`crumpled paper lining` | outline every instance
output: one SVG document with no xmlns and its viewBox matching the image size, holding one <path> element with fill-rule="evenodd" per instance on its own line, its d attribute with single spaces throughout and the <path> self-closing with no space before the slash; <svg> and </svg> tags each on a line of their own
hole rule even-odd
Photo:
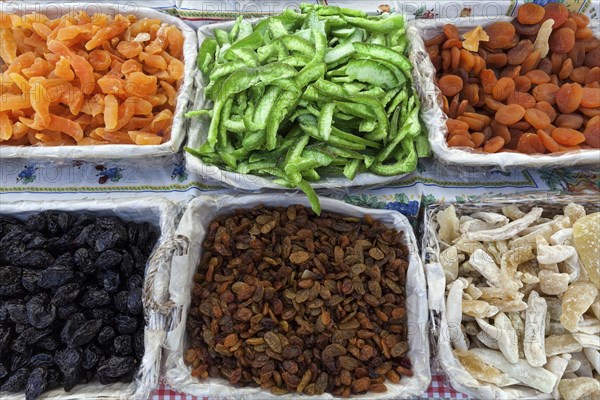
<svg viewBox="0 0 600 400">
<path fill-rule="evenodd" d="M 168 142 L 158 145 L 109 145 L 71 146 L 0 146 L 0 158 L 45 158 L 60 161 L 64 159 L 127 159 L 152 156 L 164 156 L 178 152 L 185 138 L 188 122 L 184 115 L 189 107 L 193 94 L 194 75 L 196 70 L 196 61 L 198 49 L 195 31 L 181 19 L 152 9 L 138 6 L 143 3 L 114 4 L 108 3 L 65 3 L 53 2 L 46 7 L 43 3 L 10 2 L 0 4 L 0 11 L 14 13 L 21 15 L 35 11 L 45 13 L 52 18 L 57 18 L 69 12 L 83 10 L 92 13 L 102 12 L 113 16 L 119 13 L 128 15 L 132 14 L 140 18 L 146 18 L 159 19 L 165 23 L 177 26 L 182 32 L 184 36 L 184 54 L 185 76 L 177 94 L 177 100 L 171 132 L 171 137 Z"/>
<path fill-rule="evenodd" d="M 442 270 L 433 273 L 427 272 L 429 291 L 429 296 L 436 296 L 435 307 L 441 307 L 440 311 L 432 309 L 432 317 L 431 324 L 435 329 L 434 336 L 437 344 L 432 359 L 433 369 L 442 369 L 454 389 L 475 398 L 488 399 L 513 399 L 518 398 L 541 399 L 551 399 L 553 395 L 542 393 L 532 388 L 519 385 L 501 388 L 493 384 L 477 380 L 465 369 L 455 355 L 453 351 L 449 335 L 454 331 L 449 328 L 446 317 L 445 294 L 445 277 Z M 457 205 L 457 215 L 464 215 L 470 212 L 481 211 L 501 212 L 501 206 L 510 204 L 523 206 L 522 210 L 529 209 L 534 205 L 539 205 L 546 209 L 550 207 L 557 210 L 572 202 L 580 204 L 596 204 L 592 209 L 597 209 L 597 198 L 589 195 L 569 196 L 556 195 L 549 198 L 539 193 L 524 193 L 518 196 L 498 196 L 488 203 Z M 439 263 L 440 245 L 437 235 L 437 221 L 434 215 L 447 207 L 435 205 L 425 210 L 425 222 L 426 228 L 423 240 L 423 252 L 428 254 L 430 262 L 425 264 L 425 268 L 442 269 Z M 437 295 L 432 289 L 442 287 Z M 433 311 L 439 311 L 434 316 Z"/>
<path fill-rule="evenodd" d="M 297 398 L 297 394 L 275 396 L 258 388 L 235 388 L 222 379 L 209 379 L 202 382 L 191 376 L 191 368 L 186 365 L 183 358 L 189 344 L 186 332 L 186 320 L 191 301 L 194 274 L 201 256 L 201 244 L 206 234 L 206 229 L 210 222 L 218 215 L 229 213 L 238 208 L 250 208 L 259 204 L 270 206 L 286 206 L 292 204 L 310 205 L 303 195 L 281 194 L 277 196 L 264 194 L 240 197 L 220 196 L 201 196 L 191 202 L 181 220 L 177 232 L 178 237 L 186 236 L 191 241 L 187 256 L 174 256 L 171 271 L 171 299 L 175 304 L 172 330 L 167 333 L 166 348 L 165 382 L 176 390 L 196 396 L 215 396 L 221 398 L 249 399 L 254 398 L 283 400 Z M 352 398 L 372 399 L 403 398 L 421 395 L 427 388 L 430 382 L 427 296 L 424 273 L 412 227 L 404 216 L 396 212 L 366 209 L 350 205 L 337 200 L 321 198 L 322 206 L 324 210 L 356 216 L 370 215 L 397 229 L 406 232 L 405 238 L 410 254 L 409 267 L 406 276 L 406 304 L 408 320 L 409 344 L 408 354 L 412 364 L 413 377 L 402 377 L 400 384 L 385 383 L 389 391 L 380 394 L 372 393 L 356 396 Z M 320 399 L 330 399 L 334 396 L 323 394 Z"/>
<path fill-rule="evenodd" d="M 191 171 L 199 175 L 208 183 L 220 182 L 229 186 L 242 190 L 255 191 L 263 189 L 291 190 L 273 182 L 273 177 L 237 173 L 221 169 L 216 166 L 204 163 L 201 159 L 185 152 L 186 167 Z M 371 173 L 363 172 L 357 174 L 354 180 L 350 180 L 342 176 L 323 176 L 319 182 L 310 183 L 314 189 L 345 189 L 355 186 L 380 186 L 400 179 L 408 174 L 392 176 L 381 176 Z M 206 117 L 192 118 L 189 131 L 187 146 L 191 148 L 198 148 L 205 142 L 210 124 L 210 118 Z M 202 73 L 198 70 L 195 75 L 196 89 L 196 95 L 193 109 L 199 109 L 212 108 L 212 102 L 204 97 L 205 85 L 203 81 Z M 200 46 L 206 37 L 215 37 L 211 32 L 215 29 L 222 29 L 226 31 L 230 31 L 235 21 L 228 21 L 219 23 L 202 26 L 198 29 L 198 42 Z M 253 23 L 258 20 L 249 20 Z M 412 45 L 409 37 L 409 46 Z M 412 71 L 415 73 L 416 67 Z"/>
<path fill-rule="evenodd" d="M 413 56 L 411 60 L 416 67 L 415 80 L 416 87 L 421 97 L 422 107 L 421 116 L 428 129 L 429 142 L 436 157 L 443 162 L 449 164 L 458 164 L 466 166 L 494 166 L 504 170 L 516 167 L 529 167 L 538 168 L 548 166 L 565 166 L 600 164 L 600 149 L 589 149 L 570 152 L 564 154 L 532 155 L 504 152 L 489 154 L 477 153 L 468 149 L 451 148 L 447 145 L 446 138 L 448 131 L 446 125 L 447 116 L 442 109 L 442 95 L 436 84 L 436 72 L 425 48 L 424 40 L 428 40 L 441 32 L 445 23 L 453 23 L 458 26 L 461 34 L 470 30 L 480 25 L 486 27 L 497 21 L 512 21 L 513 17 L 497 17 L 493 18 L 472 17 L 462 18 L 460 22 L 434 19 L 429 20 L 425 19 L 413 20 L 408 22 L 407 35 L 413 46 Z M 591 20 L 589 26 L 599 38 L 600 22 Z"/>
<path fill-rule="evenodd" d="M 160 252 L 162 246 L 172 240 L 175 230 L 176 207 L 172 202 L 159 198 L 148 197 L 132 199 L 91 200 L 30 201 L 10 202 L 2 203 L 1 214 L 23 219 L 45 210 L 54 210 L 72 213 L 84 213 L 96 216 L 115 216 L 124 220 L 138 223 L 147 222 L 160 230 L 161 234 L 157 244 L 148 262 L 145 279 L 156 272 L 157 266 L 151 261 L 155 253 Z M 144 336 L 145 350 L 143 359 L 134 379 L 131 383 L 118 383 L 103 385 L 96 380 L 86 384 L 80 384 L 67 393 L 61 388 L 52 389 L 41 395 L 38 399 L 51 400 L 73 400 L 90 399 L 115 400 L 146 399 L 157 385 L 159 376 L 163 341 L 166 333 L 166 316 L 148 309 L 146 298 L 154 294 L 145 287 L 144 304 L 146 324 Z M 0 392 L 0 398 L 7 400 L 24 399 L 22 392 L 17 394 Z"/>
</svg>

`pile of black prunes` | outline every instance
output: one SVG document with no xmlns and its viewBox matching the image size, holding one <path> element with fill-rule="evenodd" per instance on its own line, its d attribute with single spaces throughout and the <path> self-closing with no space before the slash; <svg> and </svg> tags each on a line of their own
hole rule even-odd
<svg viewBox="0 0 600 400">
<path fill-rule="evenodd" d="M 68 392 L 79 383 L 88 382 L 95 377 L 103 384 L 131 381 L 144 354 L 144 320 L 142 293 L 146 263 L 158 237 L 154 228 L 148 222 L 140 224 L 125 222 L 116 217 L 98 217 L 49 211 L 33 215 L 23 222 L 0 214 L 0 391 L 16 392 L 25 391 L 27 399 L 35 399 L 46 390 L 61 386 Z"/>
</svg>

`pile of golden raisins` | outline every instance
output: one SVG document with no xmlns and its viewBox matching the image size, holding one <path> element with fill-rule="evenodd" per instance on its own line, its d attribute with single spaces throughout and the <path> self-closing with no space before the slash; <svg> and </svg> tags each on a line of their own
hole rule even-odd
<svg viewBox="0 0 600 400">
<path fill-rule="evenodd" d="M 447 116 L 448 145 L 489 153 L 504 151 L 530 154 L 555 153 L 600 147 L 600 41 L 588 27 L 589 20 L 585 15 L 569 12 L 563 4 L 550 3 L 543 7 L 529 2 L 519 8 L 517 17 L 511 22 L 495 22 L 484 28 L 479 27 L 462 35 L 455 25 L 445 25 L 442 33 L 426 41 L 427 50 L 438 73 L 438 85 L 442 93 L 443 109 Z"/>
</svg>

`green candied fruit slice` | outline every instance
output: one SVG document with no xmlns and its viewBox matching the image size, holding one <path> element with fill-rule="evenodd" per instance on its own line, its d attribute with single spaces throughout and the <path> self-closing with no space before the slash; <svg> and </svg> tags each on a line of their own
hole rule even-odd
<svg viewBox="0 0 600 400">
<path fill-rule="evenodd" d="M 600 288 L 600 211 L 578 219 L 573 225 L 573 241 L 581 262 L 586 270 L 592 283 L 598 288 Z"/>
</svg>

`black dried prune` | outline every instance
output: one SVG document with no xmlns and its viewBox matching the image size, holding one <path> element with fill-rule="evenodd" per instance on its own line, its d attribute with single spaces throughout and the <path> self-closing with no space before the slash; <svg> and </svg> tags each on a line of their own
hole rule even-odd
<svg viewBox="0 0 600 400">
<path fill-rule="evenodd" d="M 0 286 L 6 286 L 15 284 L 20 282 L 23 270 L 22 268 L 10 266 L 0 267 Z"/>
<path fill-rule="evenodd" d="M 110 298 L 109 294 L 102 290 L 89 290 L 83 294 L 79 301 L 80 305 L 85 308 L 98 308 L 103 307 L 110 304 Z"/>
<path fill-rule="evenodd" d="M 129 289 L 138 288 L 142 288 L 144 283 L 144 280 L 142 276 L 143 275 L 135 274 L 128 279 L 127 284 L 127 288 Z"/>
<path fill-rule="evenodd" d="M 32 232 L 26 234 L 22 239 L 25 244 L 27 249 L 45 249 L 48 245 L 48 240 L 42 235 L 38 233 Z"/>
<path fill-rule="evenodd" d="M 13 351 L 22 353 L 26 351 L 27 347 L 36 343 L 41 339 L 51 334 L 53 330 L 49 329 L 37 329 L 33 327 L 29 327 L 22 331 L 17 338 L 13 340 L 11 347 Z"/>
<path fill-rule="evenodd" d="M 94 262 L 97 256 L 96 253 L 86 248 L 82 247 L 75 251 L 73 258 L 77 267 L 79 271 L 83 272 L 85 274 L 91 274 L 96 272 L 96 268 Z"/>
<path fill-rule="evenodd" d="M 138 315 L 143 312 L 142 295 L 142 288 L 133 288 L 129 291 L 127 303 L 127 308 L 128 312 L 132 315 Z"/>
<path fill-rule="evenodd" d="M 51 301 L 55 305 L 60 307 L 68 304 L 74 302 L 80 293 L 82 289 L 82 285 L 78 282 L 74 282 L 63 285 L 59 288 L 55 293 Z"/>
<path fill-rule="evenodd" d="M 104 290 L 109 293 L 113 293 L 118 290 L 121 283 L 119 272 L 111 270 L 109 270 L 102 273 L 102 282 Z"/>
<path fill-rule="evenodd" d="M 59 347 L 59 343 L 58 342 L 54 337 L 51 336 L 47 336 L 37 342 L 36 345 L 41 349 L 48 351 L 54 351 Z"/>
<path fill-rule="evenodd" d="M 56 368 L 57 367 L 48 367 L 47 370 L 47 389 L 51 389 L 60 386 L 60 382 L 61 378 L 60 373 Z"/>
<path fill-rule="evenodd" d="M 114 269 L 118 267 L 121 262 L 122 258 L 121 254 L 116 251 L 112 250 L 106 250 L 99 255 L 95 262 L 95 266 L 97 269 L 105 271 L 110 269 Z"/>
<path fill-rule="evenodd" d="M 6 367 L 1 363 L 0 364 L 0 380 L 7 376 L 8 375 L 8 371 Z"/>
<path fill-rule="evenodd" d="M 148 257 L 144 256 L 143 252 L 137 247 L 133 246 L 129 248 L 129 251 L 133 258 L 134 262 L 134 268 L 136 273 L 144 274 Z"/>
<path fill-rule="evenodd" d="M 22 274 L 21 283 L 24 288 L 29 292 L 34 292 L 38 291 L 38 283 L 43 272 L 39 270 L 25 269 Z"/>
<path fill-rule="evenodd" d="M 60 334 L 60 340 L 66 344 L 71 343 L 73 336 L 75 332 L 86 320 L 86 319 L 83 313 L 76 313 L 69 317 L 64 325 L 62 330 Z"/>
<path fill-rule="evenodd" d="M 43 213 L 39 213 L 30 216 L 25 222 L 25 225 L 28 231 L 46 232 L 46 215 Z"/>
<path fill-rule="evenodd" d="M 29 268 L 39 269 L 48 267 L 54 263 L 54 257 L 49 253 L 45 250 L 35 249 L 33 250 L 29 250 L 24 252 L 15 260 L 14 264 L 18 266 Z"/>
<path fill-rule="evenodd" d="M 99 333 L 98 336 L 97 340 L 101 347 L 106 347 L 113 343 L 114 338 L 116 335 L 114 328 L 111 326 L 104 326 Z"/>
<path fill-rule="evenodd" d="M 94 225 L 92 224 L 84 227 L 74 239 L 73 242 L 73 246 L 77 247 L 77 248 L 86 246 L 84 247 L 92 246 L 95 240 L 95 236 L 98 232 Z"/>
<path fill-rule="evenodd" d="M 20 282 L 8 285 L 0 285 L 0 298 L 3 297 L 14 297 L 22 295 L 25 291 L 23 287 Z"/>
<path fill-rule="evenodd" d="M 56 318 L 57 311 L 55 305 L 50 302 L 50 298 L 46 293 L 41 293 L 36 295 L 26 303 L 27 315 L 29 324 L 38 329 L 43 329 L 49 326 Z"/>
<path fill-rule="evenodd" d="M 10 326 L 8 326 L 0 325 L 0 356 L 2 356 L 6 350 L 7 349 L 8 349 L 12 334 L 12 330 Z"/>
<path fill-rule="evenodd" d="M 46 353 L 39 353 L 34 355 L 30 358 L 30 359 L 28 363 L 28 367 L 32 368 L 41 367 L 48 367 L 53 365 L 54 363 L 54 358 L 52 354 Z"/>
<path fill-rule="evenodd" d="M 70 253 L 66 252 L 68 253 L 64 253 L 58 257 L 56 259 L 53 265 L 51 266 L 56 267 L 62 267 L 66 269 L 74 270 L 76 267 L 75 261 L 73 257 Z"/>
<path fill-rule="evenodd" d="M 46 269 L 38 282 L 38 286 L 42 288 L 57 288 L 71 281 L 76 278 L 75 272 L 71 269 L 64 266 L 61 265 L 57 266 L 53 266 Z"/>
<path fill-rule="evenodd" d="M 101 361 L 98 367 L 97 374 L 101 384 L 106 384 L 113 383 L 121 380 L 124 381 L 131 380 L 135 371 L 136 363 L 135 359 L 131 357 L 112 356 L 111 358 Z"/>
<path fill-rule="evenodd" d="M 129 297 L 129 292 L 127 291 L 119 291 L 113 298 L 113 304 L 118 311 L 122 313 L 126 313 L 128 311 L 128 307 L 127 305 Z"/>
<path fill-rule="evenodd" d="M 94 223 L 95 222 L 95 218 L 91 215 L 87 214 L 80 214 L 79 216 L 75 218 L 75 221 L 73 225 L 74 227 L 81 226 L 86 226 Z"/>
<path fill-rule="evenodd" d="M 133 258 L 130 253 L 125 250 L 122 253 L 122 258 L 120 266 L 121 274 L 122 272 L 123 276 L 128 277 L 135 273 L 135 263 Z"/>
<path fill-rule="evenodd" d="M 83 358 L 79 349 L 70 346 L 62 350 L 57 351 L 55 357 L 55 363 L 63 376 L 63 382 L 62 380 L 63 388 L 68 392 L 79 383 L 83 374 L 82 362 Z"/>
<path fill-rule="evenodd" d="M 74 218 L 70 214 L 62 212 L 58 213 L 57 220 L 58 226 L 62 233 L 67 232 L 72 228 L 74 222 Z"/>
<path fill-rule="evenodd" d="M 34 369 L 29 374 L 25 389 L 26 400 L 35 400 L 46 390 L 47 386 L 47 369 L 43 367 L 38 367 Z"/>
<path fill-rule="evenodd" d="M 31 356 L 32 352 L 31 348 L 27 348 L 26 352 L 20 353 L 13 353 L 11 359 L 11 371 L 14 372 L 21 368 L 26 366 Z"/>
<path fill-rule="evenodd" d="M 28 324 L 27 310 L 24 302 L 20 300 L 10 303 L 8 309 L 10 320 L 17 324 Z"/>
<path fill-rule="evenodd" d="M 117 248 L 123 241 L 123 236 L 117 232 L 112 230 L 99 230 L 95 235 L 95 239 L 92 247 L 94 251 L 101 253 L 111 249 Z"/>
<path fill-rule="evenodd" d="M 113 344 L 112 351 L 118 355 L 130 355 L 133 351 L 133 341 L 131 335 L 120 335 L 114 338 Z"/>
<path fill-rule="evenodd" d="M 27 382 L 28 377 L 29 373 L 28 369 L 24 368 L 20 368 L 11 374 L 7 380 L 0 387 L 0 391 L 14 392 L 18 392 L 23 390 Z"/>
<path fill-rule="evenodd" d="M 75 303 L 71 303 L 57 308 L 58 318 L 63 320 L 67 319 L 72 315 L 75 313 L 80 311 L 80 307 Z"/>
<path fill-rule="evenodd" d="M 142 359 L 144 355 L 145 346 L 144 343 L 144 329 L 145 328 L 141 327 L 133 334 L 133 345 L 135 354 L 138 359 Z"/>
<path fill-rule="evenodd" d="M 138 326 L 138 323 L 136 318 L 126 315 L 117 315 L 114 319 L 114 324 L 118 332 L 122 334 L 131 334 L 135 332 Z"/>
<path fill-rule="evenodd" d="M 95 319 L 100 319 L 103 321 L 104 325 L 112 324 L 114 316 L 115 316 L 115 311 L 112 310 L 114 309 L 105 308 L 101 308 L 99 309 L 93 309 L 90 311 L 90 315 Z"/>
<path fill-rule="evenodd" d="M 99 361 L 102 354 L 102 352 L 97 346 L 92 343 L 87 346 L 84 351 L 83 356 L 82 367 L 87 370 L 91 369 L 95 367 Z"/>
<path fill-rule="evenodd" d="M 82 346 L 88 343 L 94 339 L 99 332 L 102 327 L 103 321 L 100 319 L 95 319 L 93 320 L 87 321 L 82 324 L 78 328 L 73 334 L 71 340 L 71 344 L 78 347 Z"/>
</svg>

